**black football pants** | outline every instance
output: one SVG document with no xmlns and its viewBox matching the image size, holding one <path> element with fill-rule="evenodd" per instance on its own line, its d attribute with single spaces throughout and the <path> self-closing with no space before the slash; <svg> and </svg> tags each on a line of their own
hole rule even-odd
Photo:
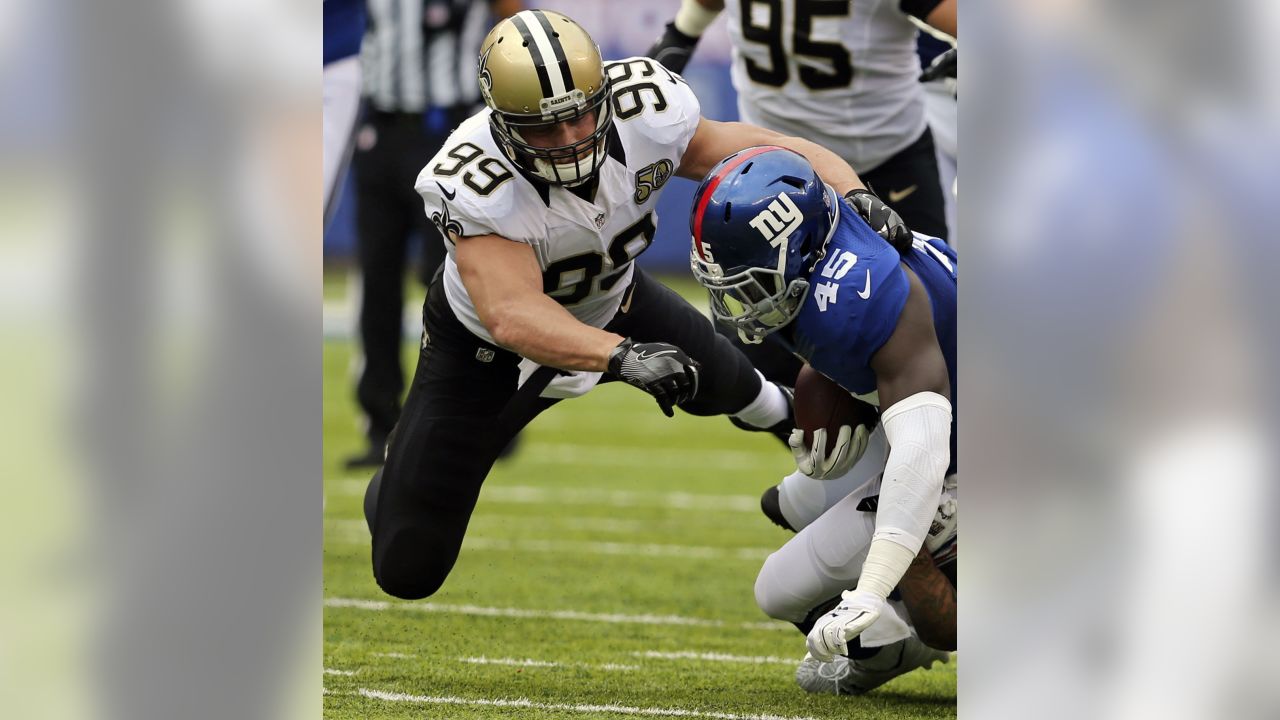
<svg viewBox="0 0 1280 720">
<path fill-rule="evenodd" d="M 927 127 L 917 140 L 872 170 L 858 172 L 860 177 L 881 199 L 898 213 L 911 230 L 943 239 L 947 238 L 945 206 L 932 133 Z"/>
<path fill-rule="evenodd" d="M 380 587 L 390 595 L 407 599 L 425 598 L 437 591 L 453 568 L 482 485 L 500 450 L 532 419 L 558 401 L 538 396 L 555 371 L 544 367 L 517 389 L 519 356 L 478 339 L 457 320 L 447 303 L 439 274 L 429 290 L 424 309 L 425 336 L 418 366 L 399 422 L 391 436 L 386 463 L 369 484 L 364 507 L 372 535 L 373 574 Z M 712 323 L 683 299 L 638 269 L 621 310 L 605 328 L 638 341 L 665 341 L 676 345 L 702 364 L 698 393 L 680 408 L 694 415 L 730 414 L 741 410 L 758 396 L 762 384 L 747 359 L 713 329 Z"/>
</svg>

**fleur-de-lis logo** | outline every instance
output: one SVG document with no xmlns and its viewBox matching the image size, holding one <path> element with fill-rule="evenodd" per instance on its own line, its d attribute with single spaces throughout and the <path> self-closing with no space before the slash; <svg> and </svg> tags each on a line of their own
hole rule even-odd
<svg viewBox="0 0 1280 720">
<path fill-rule="evenodd" d="M 493 49 L 494 45 L 490 45 L 481 55 L 479 61 L 479 84 L 481 93 L 486 102 L 492 105 L 491 93 L 492 85 L 492 77 L 487 67 L 488 58 Z"/>
<path fill-rule="evenodd" d="M 458 221 L 451 218 L 449 212 L 447 204 L 441 202 L 441 211 L 431 214 L 430 219 L 439 229 L 445 240 L 450 243 L 453 243 L 453 236 L 462 236 L 464 233 L 462 226 Z"/>
</svg>

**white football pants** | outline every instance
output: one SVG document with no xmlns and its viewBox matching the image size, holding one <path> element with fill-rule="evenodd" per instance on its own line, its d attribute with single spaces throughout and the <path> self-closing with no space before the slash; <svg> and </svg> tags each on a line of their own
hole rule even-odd
<svg viewBox="0 0 1280 720">
<path fill-rule="evenodd" d="M 888 454 L 888 443 L 880 425 L 871 435 L 865 454 L 845 476 L 827 481 L 814 480 L 797 471 L 783 480 L 779 487 L 779 502 L 784 516 L 799 532 L 764 562 L 755 584 L 755 597 L 760 608 L 772 618 L 800 623 L 814 607 L 844 591 L 855 587 L 875 529 L 875 512 L 856 509 L 864 499 L 879 494 L 880 480 Z M 902 622 L 878 621 L 863 634 L 863 647 L 877 647 L 903 639 L 902 624 L 911 622 L 900 602 L 890 602 Z"/>
</svg>

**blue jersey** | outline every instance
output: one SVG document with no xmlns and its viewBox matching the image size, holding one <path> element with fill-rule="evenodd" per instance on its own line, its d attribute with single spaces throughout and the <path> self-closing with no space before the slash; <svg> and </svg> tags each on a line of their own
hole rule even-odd
<svg viewBox="0 0 1280 720">
<path fill-rule="evenodd" d="M 772 336 L 815 369 L 855 395 L 866 395 L 877 390 L 876 378 L 869 361 L 891 336 L 907 299 L 909 285 L 903 263 L 916 274 L 930 298 L 936 334 L 947 366 L 954 410 L 957 387 L 956 343 L 957 257 L 955 251 L 940 239 L 917 235 L 913 250 L 901 256 L 845 203 L 825 256 L 810 275 L 810 291 L 800 312 L 788 329 Z M 952 472 L 955 464 L 955 425 L 952 421 Z"/>
<path fill-rule="evenodd" d="M 943 53 L 953 47 L 950 43 L 935 37 L 930 33 L 919 31 L 917 37 L 917 53 L 920 59 L 921 69 L 927 69 L 932 62 Z"/>
</svg>

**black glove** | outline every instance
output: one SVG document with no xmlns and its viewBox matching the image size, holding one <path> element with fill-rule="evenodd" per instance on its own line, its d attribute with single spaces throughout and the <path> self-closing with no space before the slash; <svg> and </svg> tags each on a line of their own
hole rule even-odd
<svg viewBox="0 0 1280 720">
<path fill-rule="evenodd" d="M 927 82 L 944 77 L 957 78 L 957 48 L 953 47 L 934 58 L 929 67 L 924 70 L 919 77 L 919 82 Z"/>
<path fill-rule="evenodd" d="M 844 196 L 859 214 L 878 234 L 903 255 L 912 249 L 913 235 L 897 212 L 884 203 L 870 190 L 860 188 L 849 192 Z"/>
<path fill-rule="evenodd" d="M 674 415 L 673 408 L 693 398 L 698 388 L 698 363 L 686 355 L 679 347 L 666 343 L 636 343 L 629 338 L 622 341 L 611 353 L 608 360 L 608 371 L 620 379 L 653 395 L 668 418 Z"/>
<path fill-rule="evenodd" d="M 664 33 L 647 52 L 646 56 L 656 60 L 668 69 L 678 74 L 683 72 L 700 38 L 686 35 L 677 29 L 673 21 L 667 24 Z"/>
</svg>

